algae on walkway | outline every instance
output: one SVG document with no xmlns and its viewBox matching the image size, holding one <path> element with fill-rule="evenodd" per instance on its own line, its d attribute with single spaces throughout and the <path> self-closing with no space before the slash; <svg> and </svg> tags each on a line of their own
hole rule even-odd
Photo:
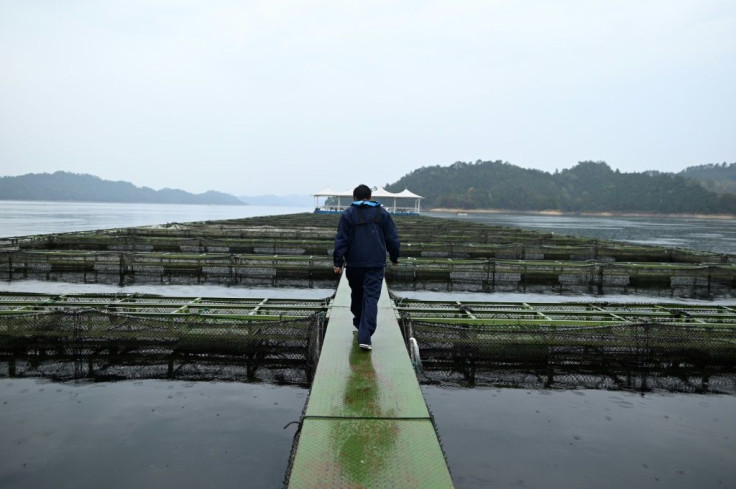
<svg viewBox="0 0 736 489">
<path fill-rule="evenodd" d="M 378 327 L 373 339 L 373 350 L 369 352 L 359 350 L 353 333 L 349 286 L 343 276 L 329 314 L 327 331 L 302 424 L 288 483 L 288 488 L 351 488 L 355 487 L 386 488 L 449 488 L 453 487 L 443 454 L 403 340 L 385 283 L 379 302 Z"/>
</svg>

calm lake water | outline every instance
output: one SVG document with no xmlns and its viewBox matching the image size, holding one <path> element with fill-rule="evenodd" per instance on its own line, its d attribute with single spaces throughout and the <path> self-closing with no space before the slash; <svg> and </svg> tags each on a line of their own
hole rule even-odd
<svg viewBox="0 0 736 489">
<path fill-rule="evenodd" d="M 92 203 L 0 201 L 0 237 L 6 237 L 126 227 L 174 223 L 229 219 L 308 212 L 313 209 L 296 207 L 197 205 Z"/>
<path fill-rule="evenodd" d="M 0 364 L 0 485 L 3 489 L 59 487 L 91 489 L 100 487 L 175 488 L 279 488 L 284 477 L 295 427 L 282 428 L 300 417 L 308 391 L 302 387 L 232 382 L 195 382 L 152 380 L 53 383 L 39 378 L 10 378 Z M 556 488 L 736 488 L 736 395 L 649 392 L 645 393 L 583 389 L 555 390 L 427 385 L 421 387 L 432 410 L 457 489 L 497 487 Z M 279 207 L 254 207 L 0 202 L 0 236 L 8 236 L 304 212 L 311 209 Z M 539 230 L 669 246 L 679 246 L 736 254 L 736 226 L 733 221 L 680 219 L 604 218 L 503 215 L 470 215 L 467 219 Z M 187 296 L 326 297 L 333 291 L 316 289 L 247 289 L 210 286 L 128 286 L 123 291 Z M 18 281 L 0 284 L 0 290 L 56 292 L 120 292 L 119 286 Z M 463 300 L 571 300 L 564 296 L 516 294 L 466 294 Z M 443 299 L 457 294 L 407 293 L 401 295 Z M 656 301 L 662 298 L 604 297 L 605 301 L 626 300 Z"/>
<path fill-rule="evenodd" d="M 574 216 L 558 216 L 523 214 L 470 213 L 466 216 L 460 217 L 453 213 L 427 213 L 427 215 L 465 220 L 569 235 L 573 235 L 676 248 L 688 248 L 719 253 L 736 254 L 736 219 L 706 219 L 682 217 L 614 217 Z"/>
<path fill-rule="evenodd" d="M 719 489 L 736 487 L 736 396 L 656 393 L 642 395 L 634 393 L 597 390 L 550 391 L 544 390 L 478 388 L 456 389 L 424 385 L 422 390 L 435 418 L 456 487 L 466 489 L 506 488 L 565 489 L 576 488 L 615 489 L 622 488 Z"/>
<path fill-rule="evenodd" d="M 231 488 L 278 488 L 283 483 L 296 426 L 284 429 L 288 423 L 299 420 L 308 393 L 307 388 L 235 382 L 195 382 L 148 380 L 92 383 L 54 383 L 41 379 L 0 378 L 0 485 L 3 489 L 84 488 L 92 489 Z"/>
</svg>

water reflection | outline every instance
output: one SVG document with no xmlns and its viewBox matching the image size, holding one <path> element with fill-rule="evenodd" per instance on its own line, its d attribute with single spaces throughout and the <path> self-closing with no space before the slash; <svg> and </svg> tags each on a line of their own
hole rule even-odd
<svg viewBox="0 0 736 489">
<path fill-rule="evenodd" d="M 736 352 L 732 349 L 711 351 L 676 348 L 627 347 L 610 345 L 606 346 L 548 346 L 544 344 L 509 344 L 492 347 L 485 345 L 481 347 L 455 346 L 434 339 L 431 343 L 422 340 L 418 333 L 423 369 L 422 383 L 473 387 L 484 386 L 536 389 L 593 389 L 641 392 L 717 393 L 736 394 Z"/>
<path fill-rule="evenodd" d="M 19 378 L 42 378 L 62 382 L 77 380 L 84 380 L 96 382 L 108 382 L 139 379 L 181 380 L 194 381 L 232 381 L 265 382 L 283 385 L 308 386 L 312 373 L 303 358 L 299 359 L 267 360 L 254 355 L 242 356 L 236 359 L 230 359 L 219 356 L 195 355 L 153 355 L 81 356 L 56 356 L 16 353 L 9 355 L 0 353 L 0 377 Z"/>
<path fill-rule="evenodd" d="M 298 419 L 307 395 L 306 388 L 255 383 L 141 380 L 118 382 L 50 383 L 41 379 L 16 379 L 0 379 L 0 487 L 7 489 L 70 487 L 81 489 L 178 488 L 200 487 L 237 488 L 280 488 L 288 462 L 294 430 L 282 428 L 289 422 Z"/>
<path fill-rule="evenodd" d="M 460 389 L 443 386 L 425 385 L 422 390 L 434 417 L 457 489 L 485 489 L 491 487 L 574 488 L 617 489 L 623 487 L 685 489 L 719 489 L 733 486 L 736 480 L 733 465 L 736 454 L 736 396 L 657 393 L 645 394 L 582 389 L 566 390 L 540 390 L 481 387 Z"/>
<path fill-rule="evenodd" d="M 457 359 L 451 362 L 439 362 L 434 358 L 423 357 L 424 376 L 422 384 L 465 387 L 497 387 L 531 389 L 588 389 L 635 392 L 659 392 L 736 394 L 736 369 L 732 366 L 697 365 L 674 362 L 667 362 L 639 365 L 619 365 L 602 361 L 558 363 L 544 362 L 522 364 L 471 358 Z"/>
</svg>

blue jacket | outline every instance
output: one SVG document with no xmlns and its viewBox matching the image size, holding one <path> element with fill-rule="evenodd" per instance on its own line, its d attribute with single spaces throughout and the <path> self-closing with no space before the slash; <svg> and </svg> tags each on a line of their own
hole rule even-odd
<svg viewBox="0 0 736 489">
<path fill-rule="evenodd" d="M 400 243 L 398 234 L 390 214 L 378 203 L 373 201 L 356 201 L 341 214 L 334 246 L 333 261 L 335 266 L 342 267 L 345 261 L 348 267 L 362 268 L 377 267 L 384 267 L 386 263 L 386 256 L 387 250 L 392 262 L 398 262 L 400 250 Z"/>
</svg>

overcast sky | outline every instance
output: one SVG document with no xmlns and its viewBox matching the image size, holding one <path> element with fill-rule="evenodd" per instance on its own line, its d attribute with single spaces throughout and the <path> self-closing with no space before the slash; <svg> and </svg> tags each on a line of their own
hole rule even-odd
<svg viewBox="0 0 736 489">
<path fill-rule="evenodd" d="M 382 186 L 423 165 L 448 165 L 456 161 L 499 160 L 552 172 L 568 168 L 583 160 L 602 160 L 625 172 L 649 170 L 676 171 L 695 164 L 736 160 L 736 4 L 733 0 L 429 1 L 68 0 L 0 0 L 0 176 L 65 170 L 157 188 L 174 187 L 197 193 L 212 189 L 239 195 L 309 193 L 326 187 L 351 188 L 360 183 Z"/>
</svg>

